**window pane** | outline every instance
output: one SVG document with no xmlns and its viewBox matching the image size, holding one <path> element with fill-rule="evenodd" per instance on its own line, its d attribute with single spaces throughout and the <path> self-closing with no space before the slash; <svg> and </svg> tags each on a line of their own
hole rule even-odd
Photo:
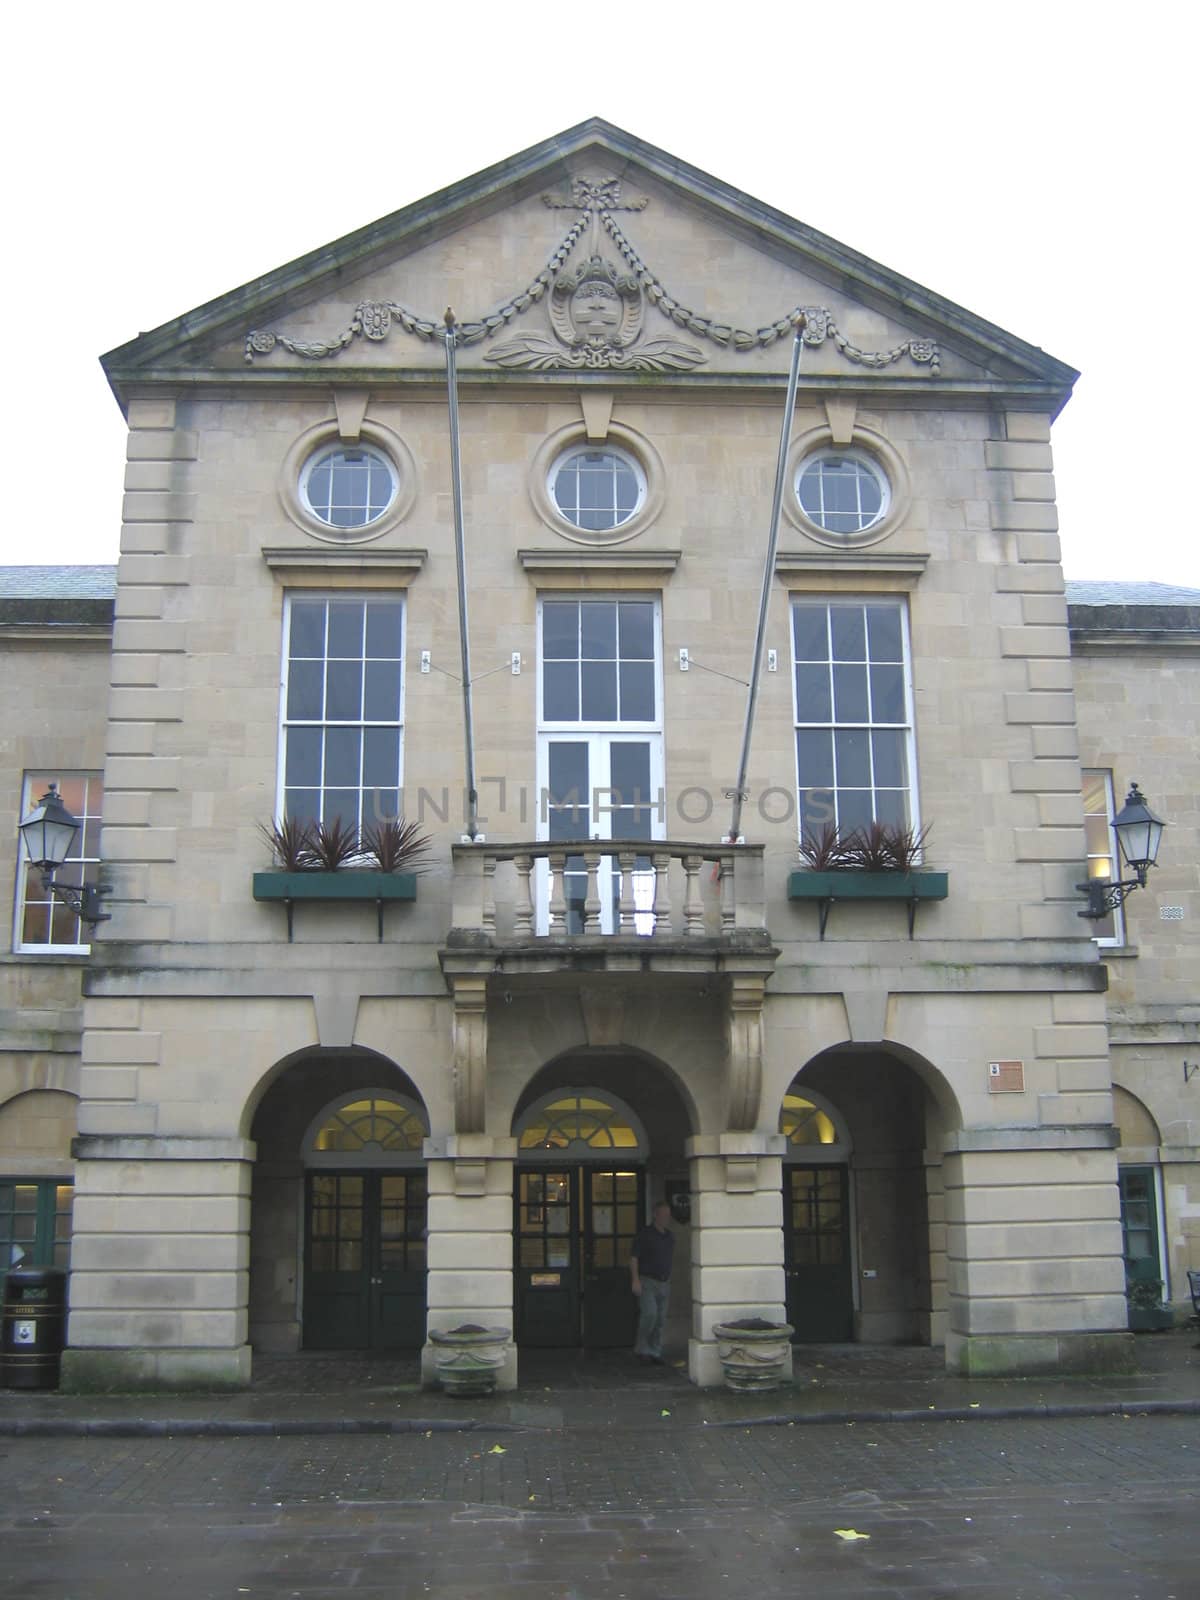
<svg viewBox="0 0 1200 1600">
<path fill-rule="evenodd" d="M 362 738 L 360 729 L 329 728 L 325 734 L 324 782 L 326 787 L 357 788 L 360 777 L 361 747 Z"/>
<path fill-rule="evenodd" d="M 400 714 L 400 662 L 388 660 L 367 662 L 365 669 L 365 678 L 363 716 L 367 721 L 398 721 Z"/>
<path fill-rule="evenodd" d="M 827 722 L 832 720 L 832 707 L 830 669 L 826 664 L 801 664 L 796 667 L 797 716 L 801 722 Z"/>
<path fill-rule="evenodd" d="M 370 728 L 363 731 L 363 760 L 362 781 L 365 788 L 383 787 L 393 789 L 398 785 L 400 733 L 397 728 Z"/>
<path fill-rule="evenodd" d="M 581 716 L 583 721 L 615 721 L 617 717 L 617 678 L 615 662 L 602 662 L 584 661 L 581 668 Z"/>
<path fill-rule="evenodd" d="M 795 656 L 797 661 L 824 661 L 829 659 L 827 609 L 825 605 L 798 604 L 793 607 L 793 621 Z"/>
<path fill-rule="evenodd" d="M 869 733 L 864 729 L 839 729 L 835 734 L 835 753 L 838 786 L 869 787 L 871 779 Z"/>
<path fill-rule="evenodd" d="M 356 601 L 335 601 L 328 604 L 328 653 L 330 657 L 353 658 L 358 659 L 363 655 L 364 603 Z"/>
<path fill-rule="evenodd" d="M 620 721 L 653 721 L 655 716 L 654 664 L 649 662 L 622 662 L 619 667 Z"/>
<path fill-rule="evenodd" d="M 588 762 L 588 745 L 582 742 L 554 742 L 549 747 L 548 791 L 551 805 L 561 805 L 570 797 L 573 803 L 582 803 L 586 806 L 589 787 Z"/>
<path fill-rule="evenodd" d="M 864 661 L 866 657 L 866 640 L 864 612 L 862 606 L 831 605 L 829 609 L 833 659 L 840 661 Z"/>
<path fill-rule="evenodd" d="M 332 661 L 328 663 L 326 674 L 326 697 L 325 718 L 330 721 L 359 721 L 361 716 L 363 667 L 361 661 Z"/>
<path fill-rule="evenodd" d="M 868 826 L 873 819 L 872 796 L 869 790 L 839 788 L 836 793 L 837 817 L 839 827 L 845 832 Z"/>
<path fill-rule="evenodd" d="M 905 703 L 903 669 L 899 666 L 872 666 L 870 671 L 871 707 L 871 721 L 901 723 L 905 721 Z"/>
<path fill-rule="evenodd" d="M 324 655 L 325 620 L 325 602 L 293 601 L 290 608 L 290 654 L 293 659 L 299 657 L 318 658 Z"/>
<path fill-rule="evenodd" d="M 903 662 L 901 618 L 899 610 L 896 606 L 867 605 L 866 612 L 871 659 L 876 662 Z"/>
<path fill-rule="evenodd" d="M 874 780 L 877 786 L 896 788 L 907 788 L 907 742 L 905 734 L 899 731 L 882 730 L 872 733 L 872 746 L 874 761 Z"/>
<path fill-rule="evenodd" d="M 581 637 L 581 655 L 586 659 L 614 659 L 616 655 L 616 635 L 617 609 L 615 604 L 610 602 L 582 603 L 580 607 Z"/>
<path fill-rule="evenodd" d="M 543 718 L 548 721 L 578 721 L 580 708 L 578 675 L 579 669 L 574 661 L 547 661 L 543 668 Z"/>
<path fill-rule="evenodd" d="M 797 755 L 800 786 L 802 790 L 820 787 L 831 788 L 834 779 L 831 731 L 802 729 L 797 734 Z"/>
<path fill-rule="evenodd" d="M 621 743 L 612 744 L 610 755 L 610 779 L 613 792 L 612 803 L 620 806 L 634 830 L 625 836 L 650 839 L 649 824 L 652 814 L 653 799 L 650 784 L 650 747 L 648 743 Z M 641 831 L 644 820 L 646 831 Z"/>
<path fill-rule="evenodd" d="M 867 673 L 865 666 L 835 664 L 833 668 L 834 710 L 834 720 L 841 723 L 854 722 L 866 722 L 868 718 Z"/>
<path fill-rule="evenodd" d="M 623 659 L 654 660 L 654 605 L 648 602 L 620 602 L 619 607 L 620 655 Z"/>
<path fill-rule="evenodd" d="M 289 665 L 286 715 L 289 719 L 302 720 L 320 720 L 322 715 L 322 704 L 324 680 L 324 668 L 320 661 L 293 661 Z"/>
<path fill-rule="evenodd" d="M 320 729 L 295 728 L 288 731 L 286 748 L 285 781 L 289 788 L 298 786 L 315 787 L 320 784 L 321 778 L 323 734 Z"/>
<path fill-rule="evenodd" d="M 387 658 L 398 659 L 402 652 L 402 605 L 390 602 L 373 602 L 366 605 L 366 655 L 371 658 Z"/>
<path fill-rule="evenodd" d="M 319 789 L 301 788 L 289 788 L 285 791 L 285 811 L 287 816 L 299 822 L 310 823 L 317 821 L 320 816 L 321 794 Z"/>
<path fill-rule="evenodd" d="M 579 605 L 574 602 L 545 602 L 542 608 L 543 654 L 545 659 L 577 658 L 579 651 L 578 633 L 579 625 Z"/>
</svg>

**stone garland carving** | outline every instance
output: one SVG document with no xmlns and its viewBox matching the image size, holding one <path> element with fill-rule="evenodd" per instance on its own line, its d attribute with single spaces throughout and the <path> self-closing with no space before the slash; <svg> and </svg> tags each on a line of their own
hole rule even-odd
<svg viewBox="0 0 1200 1600">
<path fill-rule="evenodd" d="M 552 209 L 579 209 L 579 214 L 542 270 L 523 291 L 485 317 L 458 324 L 459 344 L 468 345 L 487 340 L 546 296 L 553 339 L 539 333 L 522 333 L 488 350 L 483 359 L 507 369 L 546 370 L 688 371 L 707 359 L 697 346 L 666 337 L 641 341 L 645 301 L 674 324 L 714 344 L 742 351 L 767 347 L 790 333 L 802 312 L 807 320 L 803 338 L 809 346 L 821 346 L 829 338 L 847 361 L 877 370 L 905 357 L 939 375 L 941 353 L 935 340 L 910 339 L 887 351 L 862 351 L 842 335 L 827 307 L 798 307 L 754 332 L 712 320 L 680 304 L 649 269 L 614 219 L 614 211 L 644 211 L 648 197 L 622 203 L 618 179 L 574 179 L 569 199 L 543 194 L 543 202 Z M 347 328 L 327 341 L 300 341 L 270 330 L 254 329 L 246 336 L 245 362 L 271 354 L 277 346 L 305 360 L 332 358 L 359 337 L 378 343 L 388 338 L 394 323 L 410 336 L 429 342 L 441 335 L 444 323 L 423 317 L 394 301 L 360 302 Z M 624 272 L 600 253 L 600 226 L 631 270 Z M 583 233 L 590 232 L 587 258 L 573 271 L 564 270 Z"/>
</svg>

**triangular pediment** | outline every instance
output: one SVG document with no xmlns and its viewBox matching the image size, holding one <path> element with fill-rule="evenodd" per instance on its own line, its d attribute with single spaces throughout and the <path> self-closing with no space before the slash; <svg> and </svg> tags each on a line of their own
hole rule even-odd
<svg viewBox="0 0 1200 1600">
<path fill-rule="evenodd" d="M 614 382 L 656 374 L 677 383 L 776 383 L 787 364 L 794 325 L 805 319 L 804 379 L 893 390 L 1014 391 L 1057 410 L 1077 374 L 1043 352 L 802 224 L 596 118 L 345 237 L 113 351 L 103 364 L 119 396 L 131 385 L 160 381 L 224 381 L 251 373 L 255 382 L 433 381 L 444 367 L 443 312 L 451 304 L 459 330 L 459 362 L 464 381 L 603 373 Z"/>
</svg>

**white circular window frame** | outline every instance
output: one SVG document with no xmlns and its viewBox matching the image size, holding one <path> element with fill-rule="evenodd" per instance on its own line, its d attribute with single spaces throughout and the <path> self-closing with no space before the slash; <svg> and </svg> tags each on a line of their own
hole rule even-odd
<svg viewBox="0 0 1200 1600">
<path fill-rule="evenodd" d="M 305 533 L 322 542 L 340 546 L 373 542 L 391 531 L 411 512 L 417 496 L 416 464 L 411 452 L 396 433 L 376 421 L 363 420 L 358 441 L 342 438 L 335 418 L 329 418 L 300 434 L 286 453 L 278 480 L 278 495 L 285 514 Z M 337 528 L 319 518 L 307 503 L 302 486 L 308 468 L 329 449 L 352 449 L 360 443 L 383 457 L 392 474 L 396 492 L 384 513 L 370 522 L 350 528 Z"/>
<path fill-rule="evenodd" d="M 653 523 L 661 511 L 665 498 L 665 477 L 662 461 L 654 447 L 642 435 L 623 425 L 611 422 L 603 439 L 589 438 L 582 418 L 548 436 L 535 455 L 529 476 L 529 492 L 536 514 L 555 533 L 572 542 L 590 547 L 619 545 L 637 537 Z M 640 478 L 643 492 L 638 507 L 629 518 L 611 529 L 587 530 L 577 527 L 559 509 L 553 495 L 552 482 L 565 457 L 579 449 L 615 454 L 628 460 Z"/>
<path fill-rule="evenodd" d="M 783 500 L 783 511 L 788 521 L 807 537 L 828 549 L 861 549 L 888 538 L 904 521 L 911 504 L 911 490 L 907 470 L 900 455 L 883 436 L 867 428 L 855 427 L 850 445 L 835 444 L 829 426 L 821 426 L 797 436 L 790 445 L 787 458 L 787 491 Z M 867 528 L 855 533 L 836 533 L 823 528 L 806 514 L 800 504 L 798 490 L 800 472 L 819 455 L 849 456 L 866 464 L 881 481 L 884 497 L 883 514 Z"/>
</svg>

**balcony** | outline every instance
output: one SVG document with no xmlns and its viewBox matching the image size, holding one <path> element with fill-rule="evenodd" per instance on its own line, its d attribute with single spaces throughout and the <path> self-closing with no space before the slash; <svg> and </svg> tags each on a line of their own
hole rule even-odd
<svg viewBox="0 0 1200 1600">
<path fill-rule="evenodd" d="M 746 958 L 755 968 L 775 958 L 765 923 L 762 846 L 707 844 L 690 841 L 607 840 L 603 841 L 463 844 L 453 847 L 453 922 L 441 960 L 446 976 L 488 963 L 491 972 L 705 972 L 738 970 Z"/>
</svg>

